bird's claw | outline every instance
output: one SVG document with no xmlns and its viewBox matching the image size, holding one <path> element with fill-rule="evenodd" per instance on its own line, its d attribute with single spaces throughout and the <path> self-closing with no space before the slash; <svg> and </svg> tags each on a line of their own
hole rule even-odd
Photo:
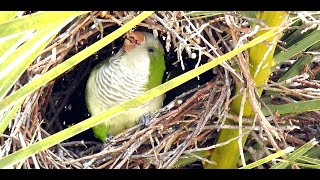
<svg viewBox="0 0 320 180">
<path fill-rule="evenodd" d="M 145 113 L 141 116 L 140 116 L 139 120 L 142 124 L 144 127 L 148 127 L 150 123 L 151 116 L 150 112 L 146 112 L 148 113 Z"/>
<path fill-rule="evenodd" d="M 111 141 L 113 137 L 114 136 L 109 135 L 105 138 L 105 142 L 111 143 Z"/>
<path fill-rule="evenodd" d="M 113 136 L 109 135 L 108 135 L 103 142 L 103 144 L 101 148 L 101 151 L 105 149 L 108 145 L 112 143 Z"/>
</svg>

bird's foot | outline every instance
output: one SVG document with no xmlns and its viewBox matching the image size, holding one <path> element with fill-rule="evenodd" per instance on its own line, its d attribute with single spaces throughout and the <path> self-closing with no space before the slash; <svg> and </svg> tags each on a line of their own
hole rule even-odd
<svg viewBox="0 0 320 180">
<path fill-rule="evenodd" d="M 108 135 L 103 142 L 103 144 L 101 148 L 101 152 L 103 150 L 108 146 L 113 143 L 112 138 L 113 140 L 113 136 L 109 135 Z"/>
<path fill-rule="evenodd" d="M 105 138 L 105 142 L 110 143 L 112 143 L 113 136 L 109 135 Z"/>
<path fill-rule="evenodd" d="M 142 116 L 141 115 L 139 119 L 140 123 L 143 123 L 141 124 L 145 127 L 148 127 L 150 123 L 151 115 L 151 113 L 150 112 L 146 112 L 148 113 L 144 113 Z"/>
</svg>

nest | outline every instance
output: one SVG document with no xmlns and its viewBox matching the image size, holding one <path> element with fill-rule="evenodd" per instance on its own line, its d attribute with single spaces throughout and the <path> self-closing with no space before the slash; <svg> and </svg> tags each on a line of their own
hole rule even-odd
<svg viewBox="0 0 320 180">
<path fill-rule="evenodd" d="M 176 167 L 191 168 L 202 168 L 202 162 L 214 163 L 194 153 L 203 150 L 210 150 L 227 143 L 215 144 L 215 139 L 219 130 L 224 128 L 233 129 L 239 129 L 239 125 L 224 125 L 226 118 L 242 122 L 243 134 L 249 134 L 249 138 L 244 148 L 253 161 L 270 154 L 270 148 L 277 146 L 281 148 L 288 146 L 301 146 L 314 137 L 319 138 L 319 112 L 307 112 L 299 114 L 283 115 L 275 115 L 265 118 L 268 129 L 263 128 L 263 121 L 255 121 L 254 127 L 245 123 L 254 119 L 241 118 L 229 113 L 230 103 L 237 94 L 233 94 L 234 79 L 245 79 L 244 75 L 245 68 L 239 66 L 241 73 L 236 74 L 235 67 L 239 65 L 231 59 L 212 70 L 181 89 L 174 89 L 168 97 L 164 107 L 152 115 L 151 123 L 146 127 L 138 125 L 112 138 L 109 142 L 103 143 L 96 140 L 90 130 L 86 131 L 82 136 L 75 137 L 39 153 L 27 159 L 16 167 L 49 169 L 84 168 L 96 169 L 107 168 L 172 168 Z M 35 142 L 39 141 L 71 125 L 89 117 L 85 107 L 84 98 L 84 88 L 86 80 L 93 66 L 113 53 L 122 45 L 123 37 L 115 41 L 69 71 L 27 97 L 19 111 L 0 140 L 1 144 L 1 157 L 5 156 Z M 236 13 L 227 13 L 215 15 L 189 16 L 190 12 L 180 12 L 157 12 L 137 26 L 136 30 L 149 31 L 160 38 L 166 50 L 166 61 L 168 72 L 179 68 L 183 72 L 197 67 L 211 59 L 218 57 L 232 50 L 246 33 L 252 32 L 246 18 Z M 69 24 L 53 41 L 33 63 L 15 85 L 14 90 L 27 83 L 39 74 L 43 74 L 80 50 L 93 43 L 135 17 L 140 12 L 93 12 L 79 17 Z M 303 100 L 319 98 L 318 81 L 310 79 L 310 75 L 319 72 L 318 63 L 315 59 L 306 72 L 288 81 L 286 87 L 273 82 L 291 65 L 290 61 L 283 63 L 273 74 L 265 88 L 281 92 L 277 97 L 270 100 L 274 104 L 279 104 L 296 100 Z M 177 162 L 185 157 L 194 157 L 195 161 L 187 166 L 181 165 L 177 166 Z M 254 106 L 260 107 L 265 105 L 257 98 Z M 263 148 L 259 150 L 251 148 L 256 144 Z M 67 114 L 69 110 L 76 112 Z M 276 135 L 270 137 L 270 132 Z"/>
</svg>

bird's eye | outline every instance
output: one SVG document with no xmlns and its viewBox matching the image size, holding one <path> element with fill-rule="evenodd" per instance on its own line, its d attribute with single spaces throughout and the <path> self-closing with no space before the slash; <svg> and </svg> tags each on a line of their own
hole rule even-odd
<svg viewBox="0 0 320 180">
<path fill-rule="evenodd" d="M 148 48 L 148 52 L 153 53 L 155 51 L 154 48 L 150 47 Z"/>
</svg>

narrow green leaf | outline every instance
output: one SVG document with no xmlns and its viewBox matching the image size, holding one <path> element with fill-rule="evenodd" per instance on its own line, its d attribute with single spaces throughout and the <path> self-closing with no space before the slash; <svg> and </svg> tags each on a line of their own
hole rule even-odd
<svg viewBox="0 0 320 180">
<path fill-rule="evenodd" d="M 299 41 L 298 42 L 297 44 L 293 44 L 288 50 L 287 48 L 287 53 L 292 55 L 285 57 L 285 56 L 278 58 L 278 62 L 274 63 L 277 65 L 282 62 L 287 60 L 289 60 L 284 58 L 291 58 L 289 56 L 293 56 L 297 54 L 302 52 L 304 49 L 311 50 L 318 50 L 320 47 L 320 42 L 318 37 L 318 39 L 314 39 L 313 43 L 308 44 L 308 41 L 312 39 L 309 38 L 307 39 L 302 39 L 301 41 L 295 40 L 295 42 Z M 313 56 L 311 55 L 306 54 L 299 58 L 282 76 L 277 82 L 282 82 L 299 74 L 301 74 L 302 69 L 303 69 L 305 64 L 310 63 L 312 60 Z M 269 104 L 271 100 L 270 96 L 272 95 L 276 96 L 276 92 L 269 91 L 263 95 L 263 99 L 266 104 Z M 320 32 L 318 30 L 314 30 L 311 35 L 316 38 L 320 34 L 316 35 Z M 297 46 L 295 45 L 299 44 L 300 48 L 291 48 Z M 306 37 L 310 35 L 309 33 Z M 275 55 L 278 56 L 278 55 L 279 54 Z M 272 67 L 275 68 L 275 67 L 276 66 Z M 300 30 L 299 33 L 301 32 Z"/>
<path fill-rule="evenodd" d="M 281 82 L 300 74 L 303 69 L 305 64 L 307 64 L 311 62 L 313 58 L 313 56 L 311 55 L 305 54 L 307 55 L 304 55 L 297 60 L 285 73 L 277 82 Z M 318 42 L 314 44 L 310 47 L 306 49 L 310 51 L 315 51 L 319 50 L 320 46 L 320 41 L 315 40 Z"/>
<path fill-rule="evenodd" d="M 290 161 L 293 162 L 299 158 L 303 155 L 318 143 L 315 139 L 314 137 L 313 139 L 308 142 L 293 152 L 288 156 L 287 161 L 289 161 L 289 162 L 280 162 L 272 166 L 271 169 L 284 169 L 291 164 L 289 163 Z"/>
<path fill-rule="evenodd" d="M 23 102 L 24 99 L 21 100 L 12 107 L 11 109 L 7 110 L 3 116 L 0 116 L 0 138 L 1 136 L 4 132 L 13 118 Z"/>
<path fill-rule="evenodd" d="M 40 12 L 27 15 L 17 18 L 11 20 L 0 24 L 0 38 L 23 31 L 28 30 L 32 30 L 41 29 L 45 28 L 52 23 L 62 21 L 69 17 L 81 15 L 88 12 L 80 11 L 63 11 L 59 12 L 53 11 L 48 11 L 46 12 Z"/>
<path fill-rule="evenodd" d="M 319 159 L 311 158 L 306 156 L 302 156 L 297 159 L 300 161 L 301 161 L 316 165 L 320 165 L 320 160 Z"/>
<path fill-rule="evenodd" d="M 288 163 L 293 164 L 297 166 L 302 167 L 313 169 L 320 169 L 320 165 L 317 165 L 307 164 L 294 162 L 290 162 Z"/>
<path fill-rule="evenodd" d="M 313 57 L 312 55 L 305 55 L 302 57 L 298 59 L 300 60 L 298 60 L 294 63 L 290 69 L 288 69 L 285 73 L 277 82 L 282 82 L 295 76 L 301 74 L 301 72 L 304 67 L 304 65 L 310 63 Z"/>
<path fill-rule="evenodd" d="M 283 47 L 287 48 L 293 45 L 299 41 L 300 41 L 305 38 L 303 37 L 309 34 L 311 33 L 309 32 L 310 33 L 304 32 L 306 33 L 302 34 L 303 28 L 300 28 L 301 29 L 292 30 L 286 33 L 287 35 L 288 33 L 287 37 L 280 38 L 282 39 L 280 40 L 285 42 L 285 46 Z M 302 23 L 303 22 L 300 21 L 296 22 L 294 26 L 299 26 L 301 27 Z"/>
<path fill-rule="evenodd" d="M 185 82 L 207 71 L 247 49 L 275 35 L 279 31 L 283 31 L 278 27 L 276 27 L 246 44 L 241 46 L 236 49 L 197 68 L 187 72 L 167 82 L 148 91 L 140 96 L 106 110 L 99 114 L 68 128 L 46 138 L 27 147 L 13 153 L 1 159 L 0 160 L 0 168 L 3 168 L 21 161 L 26 158 L 61 142 L 73 136 L 97 125 L 106 120 L 115 116 L 128 109 L 142 104 L 150 100 L 155 97 L 160 95 L 175 87 L 180 85 Z M 26 85 L 8 97 L 0 101 L 0 110 L 9 106 L 14 102 L 24 97 L 51 80 L 69 68 L 69 66 L 73 66 L 80 61 L 74 58 L 83 59 L 89 56 L 83 52 L 87 49 L 95 49 L 96 51 L 117 38 L 154 12 L 143 12 L 131 21 L 127 23 L 120 28 L 98 42 L 85 49 L 50 71 Z M 101 44 L 102 41 L 105 44 Z"/>
<path fill-rule="evenodd" d="M 5 37 L 1 38 L 3 40 L 0 44 L 4 47 L 0 50 L 1 55 L 0 58 L 0 97 L 0 101 L 12 87 L 16 81 L 26 69 L 34 60 L 49 43 L 56 34 L 68 23 L 76 16 L 65 16 L 64 19 L 62 18 L 55 22 L 48 25 L 44 28 L 39 30 L 35 33 L 29 32 L 29 34 L 25 34 L 28 32 L 17 33 L 13 35 L 5 41 Z M 5 130 L 22 103 L 24 100 L 19 100 L 14 106 L 13 108 L 6 111 L 0 110 L 1 117 L 0 118 L 0 134 L 2 134 Z M 24 37 L 25 35 L 30 36 L 29 40 Z"/>
<path fill-rule="evenodd" d="M 320 147 L 314 147 L 306 153 L 305 156 L 312 158 L 319 158 L 320 156 Z"/>
<path fill-rule="evenodd" d="M 22 12 L 20 11 L 1 11 L 0 14 L 0 24 L 8 21 L 14 18 L 20 13 Z"/>
<path fill-rule="evenodd" d="M 26 37 L 29 31 L 24 31 L 26 32 L 17 33 L 10 36 L 8 36 L 5 38 L 0 38 L 0 48 L 1 46 L 0 53 L 0 72 L 4 69 L 9 62 L 5 60 L 7 59 L 7 57 L 11 54 L 23 43 L 27 40 L 27 37 Z"/>
<path fill-rule="evenodd" d="M 3 63 L 4 65 L 0 70 L 0 81 L 2 82 L 0 86 L 0 101 L 4 97 L 19 78 L 27 68 L 41 52 L 51 41 L 54 37 L 61 29 L 75 17 L 70 17 L 62 22 L 54 23 L 44 29 L 38 30 L 29 41 L 26 42 L 17 49 L 8 57 L 7 57 L 5 62 Z"/>
<path fill-rule="evenodd" d="M 289 47 L 286 51 L 282 51 L 278 53 L 278 54 L 274 56 L 274 66 L 275 66 L 282 62 L 287 60 L 292 57 L 305 50 L 306 49 L 319 41 L 320 41 L 320 30 L 315 30 L 315 31 L 311 33 L 306 37 L 305 38 Z"/>
<path fill-rule="evenodd" d="M 268 106 L 271 111 L 271 112 L 281 114 L 279 115 L 286 114 L 300 113 L 304 112 L 320 110 L 320 99 L 314 99 L 316 100 L 302 101 L 294 102 L 286 104 L 278 105 L 268 105 Z M 261 108 L 261 109 L 265 116 L 269 116 L 270 115 L 266 108 Z"/>
<path fill-rule="evenodd" d="M 251 169 L 261 165 L 270 161 L 274 159 L 282 156 L 293 151 L 295 149 L 292 147 L 287 147 L 286 149 L 282 150 L 279 151 L 264 158 L 256 161 L 243 167 L 239 168 L 240 169 Z"/>
</svg>

